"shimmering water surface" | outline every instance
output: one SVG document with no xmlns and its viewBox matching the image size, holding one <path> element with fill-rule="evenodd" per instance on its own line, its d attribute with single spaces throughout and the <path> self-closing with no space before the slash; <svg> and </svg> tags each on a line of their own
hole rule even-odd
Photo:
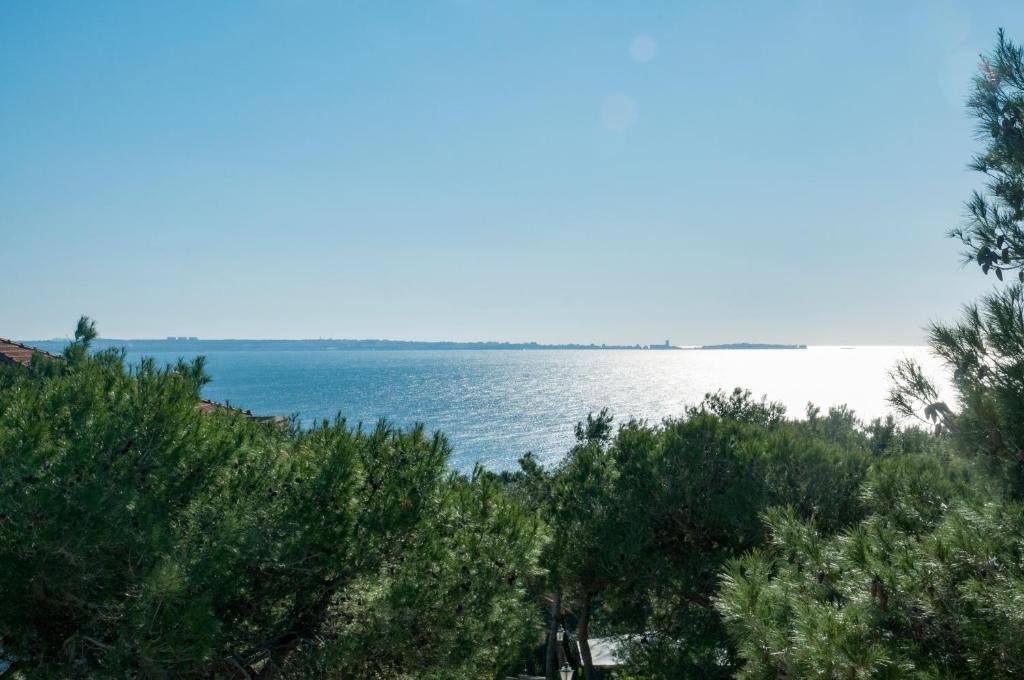
<svg viewBox="0 0 1024 680">
<path fill-rule="evenodd" d="M 252 410 L 256 414 L 297 414 L 304 424 L 341 413 L 354 422 L 372 423 L 382 416 L 399 425 L 421 422 L 448 435 L 454 446 L 453 466 L 464 471 L 479 461 L 494 469 L 513 467 L 519 456 L 531 450 L 544 461 L 554 461 L 571 446 L 573 424 L 590 412 L 608 406 L 620 420 L 632 415 L 653 420 L 680 414 L 686 404 L 698 402 L 706 392 L 741 386 L 785 404 L 791 415 L 802 416 L 809 401 L 824 407 L 846 403 L 865 419 L 887 414 L 888 371 L 898 359 L 908 356 L 919 359 L 936 378 L 943 372 L 924 347 L 813 347 L 803 350 L 631 351 L 544 350 L 284 351 L 205 351 L 212 380 L 204 396 Z M 175 360 L 180 353 L 150 352 L 161 363 Z M 140 356 L 129 351 L 130 361 Z"/>
</svg>

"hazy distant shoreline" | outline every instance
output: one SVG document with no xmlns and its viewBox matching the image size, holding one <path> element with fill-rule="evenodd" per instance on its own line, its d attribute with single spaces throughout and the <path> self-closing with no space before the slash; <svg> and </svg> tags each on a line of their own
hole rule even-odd
<svg viewBox="0 0 1024 680">
<path fill-rule="evenodd" d="M 344 350 L 377 351 L 416 350 L 659 350 L 738 350 L 761 349 L 806 349 L 807 345 L 756 343 L 736 343 L 694 346 L 677 346 L 666 343 L 644 345 L 582 344 L 573 343 L 557 344 L 484 341 L 472 342 L 440 341 L 415 341 L 376 339 L 305 339 L 298 340 L 264 339 L 204 339 L 183 337 L 160 339 L 98 339 L 93 346 L 100 348 L 123 347 L 131 351 L 142 352 L 178 351 L 183 352 L 228 351 L 283 351 L 294 350 L 321 351 Z M 26 340 L 25 344 L 52 351 L 61 349 L 68 341 L 64 339 Z"/>
</svg>

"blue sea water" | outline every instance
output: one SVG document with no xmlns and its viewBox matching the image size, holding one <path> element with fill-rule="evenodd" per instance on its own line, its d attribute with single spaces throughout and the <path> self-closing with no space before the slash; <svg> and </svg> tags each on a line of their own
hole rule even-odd
<svg viewBox="0 0 1024 680">
<path fill-rule="evenodd" d="M 269 350 L 204 352 L 212 382 L 203 390 L 206 397 L 248 409 L 259 415 L 296 415 L 303 424 L 344 413 L 352 424 L 385 418 L 400 426 L 422 421 L 430 430 L 441 429 L 454 444 L 453 467 L 465 471 L 478 461 L 493 469 L 510 469 L 523 454 L 531 450 L 544 462 L 554 462 L 572 445 L 574 424 L 589 413 L 607 406 L 621 420 L 632 416 L 656 421 L 682 413 L 685 405 L 698 402 L 706 392 L 741 386 L 785 404 L 793 416 L 803 416 L 808 401 L 824 407 L 846 403 L 865 420 L 887 414 L 888 371 L 898 359 L 909 356 L 920 360 L 933 375 L 941 376 L 941 369 L 924 347 L 813 347 L 805 350 L 635 351 L 551 350 L 436 350 L 382 351 Z M 162 363 L 192 356 L 191 352 L 146 352 Z M 128 359 L 136 362 L 141 354 L 129 348 Z"/>
</svg>

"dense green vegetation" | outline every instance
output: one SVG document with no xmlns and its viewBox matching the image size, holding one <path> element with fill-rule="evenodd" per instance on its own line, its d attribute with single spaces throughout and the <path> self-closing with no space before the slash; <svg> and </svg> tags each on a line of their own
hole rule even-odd
<svg viewBox="0 0 1024 680">
<path fill-rule="evenodd" d="M 715 603 L 743 663 L 739 673 L 745 677 L 1017 677 L 1024 673 L 1024 354 L 1024 289 L 1016 283 L 999 288 L 967 307 L 959 323 L 931 327 L 931 346 L 949 367 L 960 408 L 956 412 L 943 402 L 919 366 L 907 362 L 895 368 L 891 402 L 902 413 L 935 424 L 934 442 L 927 452 L 888 456 L 872 465 L 860 493 L 867 517 L 838 531 L 790 510 L 774 509 L 765 514 L 769 542 L 728 564 Z M 1024 246 L 1024 52 L 1000 34 L 994 53 L 982 63 L 969 106 L 988 145 L 972 166 L 988 176 L 986 191 L 969 200 L 966 224 L 952 232 L 967 245 L 967 256 L 1002 281 L 1004 272 L 1021 268 Z"/>
<path fill-rule="evenodd" d="M 497 678 L 518 671 L 552 675 L 571 646 L 563 637 L 621 636 L 626 675 L 647 680 L 694 677 L 803 678 L 1012 677 L 1024 674 L 1024 287 L 1008 281 L 965 310 L 961 322 L 930 328 L 932 347 L 951 369 L 958 406 L 945 404 L 919 366 L 907 362 L 894 368 L 891 403 L 913 426 L 890 419 L 864 424 L 843 406 L 790 419 L 781 406 L 741 390 L 710 395 L 675 418 L 655 424 L 594 413 L 576 427 L 576 445 L 549 469 L 527 454 L 516 472 L 459 474 L 448 471 L 449 444 L 421 428 L 352 427 L 342 418 L 306 429 L 250 420 L 235 412 L 200 413 L 196 407 L 206 377 L 201 360 L 162 368 L 149 361 L 130 368 L 117 350 L 90 351 L 96 328 L 83 318 L 61 361 L 36 357 L 30 367 L 0 367 L 0 659 L 13 677 L 200 677 Z M 983 62 L 970 105 L 988 145 L 973 165 L 991 180 L 970 202 L 967 222 L 953 233 L 986 273 L 1002 276 L 1024 263 L 1024 53 L 1001 35 L 992 56 Z M 581 658 L 569 657 L 587 680 L 597 676 L 584 643 Z"/>
<path fill-rule="evenodd" d="M 492 479 L 479 474 L 463 479 L 447 472 L 448 442 L 419 428 L 404 433 L 381 423 L 367 430 L 349 428 L 343 419 L 304 431 L 255 422 L 230 412 L 203 415 L 195 409 L 204 377 L 201 362 L 159 369 L 150 361 L 129 370 L 117 351 L 86 354 L 92 327 L 83 323 L 62 364 L 38 365 L 6 384 L 0 405 L 0 625 L 5 657 L 30 677 L 92 676 L 199 677 L 219 676 L 492 677 L 517 660 L 537 635 L 531 611 L 523 601 L 524 584 L 534 575 L 541 531 L 536 519 L 508 499 Z"/>
<path fill-rule="evenodd" d="M 770 534 L 761 517 L 782 505 L 792 517 L 808 520 L 833 533 L 866 518 L 871 508 L 861 498 L 864 485 L 877 462 L 934 446 L 934 437 L 915 429 L 899 430 L 891 420 L 863 427 L 847 409 L 833 409 L 824 415 L 812 407 L 802 421 L 787 420 L 781 405 L 751 399 L 750 393 L 738 390 L 730 394 L 713 394 L 681 416 L 658 424 L 630 421 L 614 429 L 607 413 L 593 416 L 576 428 L 578 444 L 556 468 L 544 471 L 529 457 L 523 460 L 521 472 L 502 476 L 513 497 L 541 500 L 533 505 L 552 532 L 541 561 L 547 572 L 548 600 L 562 603 L 565 624 L 572 623 L 578 640 L 586 640 L 593 629 L 604 635 L 626 635 L 632 672 L 646 678 L 731 677 L 742 665 L 714 603 L 724 563 L 766 543 Z"/>
</svg>

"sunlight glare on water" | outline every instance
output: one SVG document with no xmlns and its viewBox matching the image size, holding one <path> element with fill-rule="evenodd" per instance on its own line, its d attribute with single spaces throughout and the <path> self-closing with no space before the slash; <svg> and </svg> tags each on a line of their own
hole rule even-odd
<svg viewBox="0 0 1024 680">
<path fill-rule="evenodd" d="M 213 382 L 204 390 L 205 396 L 247 408 L 258 414 L 298 414 L 304 425 L 342 412 L 351 422 L 371 424 L 383 416 L 400 426 L 423 421 L 429 430 L 441 429 L 454 443 L 453 467 L 468 471 L 477 460 L 496 470 L 514 467 L 518 458 L 530 450 L 545 462 L 557 461 L 572 444 L 574 424 L 589 413 L 608 406 L 620 422 L 631 416 L 656 421 L 683 413 L 684 405 L 698 403 L 706 392 L 740 386 L 785 404 L 791 416 L 802 417 L 809 401 L 825 408 L 845 403 L 865 420 L 887 414 L 888 372 L 899 358 L 912 357 L 923 363 L 928 374 L 939 379 L 944 373 L 925 347 L 812 347 L 806 350 L 608 351 L 569 350 L 365 351 L 215 351 L 206 353 Z M 178 356 L 156 352 L 157 361 L 173 361 Z"/>
</svg>

